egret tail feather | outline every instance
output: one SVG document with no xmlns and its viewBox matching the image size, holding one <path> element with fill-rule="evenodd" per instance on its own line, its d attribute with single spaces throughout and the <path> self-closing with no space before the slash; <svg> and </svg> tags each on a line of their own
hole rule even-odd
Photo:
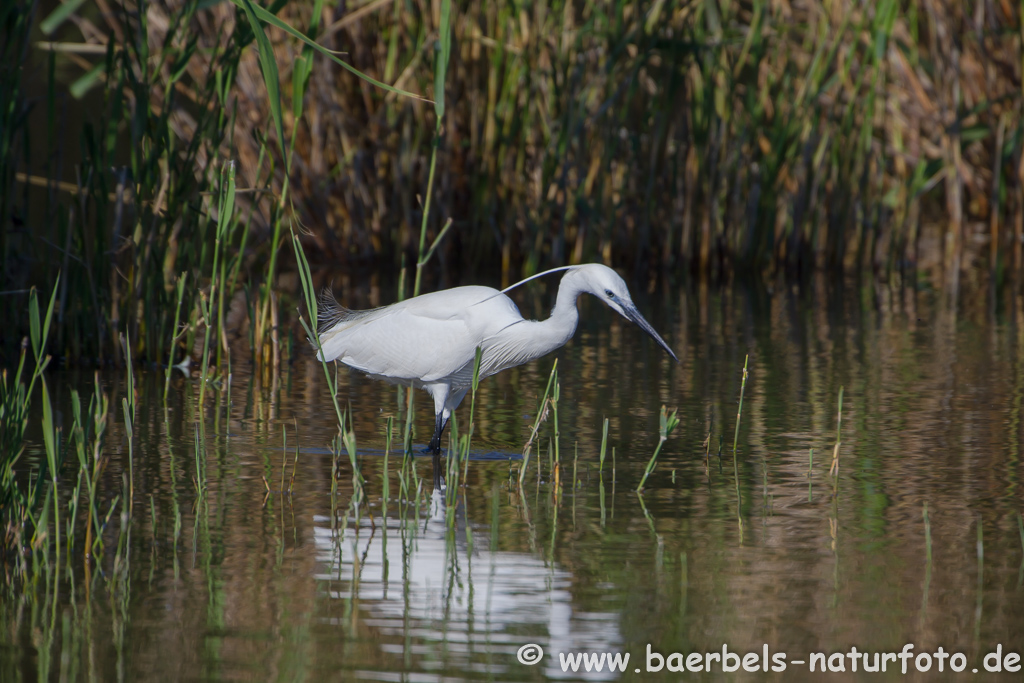
<svg viewBox="0 0 1024 683">
<path fill-rule="evenodd" d="M 334 296 L 331 288 L 325 288 L 321 293 L 318 299 L 317 334 L 321 336 L 325 333 L 330 331 L 342 322 L 354 322 L 378 311 L 385 307 L 360 310 L 349 309 L 339 303 Z"/>
<path fill-rule="evenodd" d="M 382 311 L 387 307 L 362 310 L 354 310 L 346 308 L 337 301 L 329 288 L 325 288 L 321 293 L 318 299 L 317 332 L 319 339 L 319 346 L 314 339 L 309 340 L 313 347 L 323 349 L 323 359 L 334 360 L 342 351 L 343 345 L 338 338 L 339 334 L 359 321 Z M 321 354 L 318 350 L 317 358 L 321 360 Z"/>
<path fill-rule="evenodd" d="M 339 322 L 348 318 L 352 311 L 343 306 L 338 302 L 333 294 L 332 290 L 328 287 L 323 289 L 318 297 L 317 326 L 317 334 L 321 335 L 332 328 Z"/>
</svg>

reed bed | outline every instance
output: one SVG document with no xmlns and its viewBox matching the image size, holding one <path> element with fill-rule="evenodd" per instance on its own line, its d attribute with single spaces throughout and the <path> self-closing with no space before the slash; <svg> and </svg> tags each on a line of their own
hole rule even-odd
<svg viewBox="0 0 1024 683">
<path fill-rule="evenodd" d="M 32 285 L 47 289 L 63 273 L 54 323 L 54 356 L 66 362 L 120 362 L 119 334 L 132 339 L 134 358 L 173 365 L 208 342 L 219 367 L 238 341 L 258 365 L 280 363 L 278 273 L 294 267 L 284 241 L 295 228 L 317 264 L 413 267 L 418 292 L 427 258 L 435 255 L 445 271 L 498 267 L 506 283 L 547 266 L 595 260 L 652 274 L 800 273 L 819 268 L 926 279 L 957 294 L 963 281 L 999 285 L 1020 280 L 1024 228 L 1021 11 L 1018 4 L 973 2 L 726 2 L 474 3 L 373 1 L 353 7 L 280 0 L 266 9 L 246 0 L 211 5 L 177 0 L 114 3 L 119 10 L 94 15 L 69 2 L 43 17 L 37 4 L 18 0 L 4 5 L 0 51 L 4 63 L 25 65 L 0 71 L 0 197 L 3 316 L 18 323 L 0 331 L 0 352 L 13 359 L 22 331 L 25 294 Z M 223 202 L 230 172 L 238 186 L 232 202 Z"/>
<path fill-rule="evenodd" d="M 847 267 L 892 271 L 935 260 L 951 282 L 967 261 L 983 263 L 994 277 L 1020 265 L 1019 248 L 1000 250 L 1020 236 L 1020 8 L 976 3 L 828 2 L 675 3 L 655 2 L 539 3 L 527 9 L 507 4 L 457 3 L 453 16 L 448 118 L 441 132 L 425 105 L 376 92 L 334 68 L 316 69 L 310 78 L 311 122 L 297 129 L 304 176 L 295 181 L 319 251 L 333 262 L 413 258 L 424 203 L 436 202 L 435 235 L 446 217 L 456 217 L 457 229 L 445 249 L 447 260 L 461 267 L 500 260 L 506 279 L 552 264 L 596 260 L 713 270 L 746 263 L 769 268 Z M 440 18 L 436 4 L 371 3 L 346 16 L 334 16 L 321 40 L 367 72 L 425 95 L 432 90 L 431 50 Z M 254 84 L 239 101 L 266 118 L 265 98 Z M 439 147 L 431 128 L 444 135 L 436 179 L 427 155 Z M 281 13 L 301 21 L 309 7 L 286 5 Z M 295 46 L 282 39 L 275 45 L 286 63 Z M 394 191 L 398 188 L 423 188 L 424 182 L 438 192 Z"/>
</svg>

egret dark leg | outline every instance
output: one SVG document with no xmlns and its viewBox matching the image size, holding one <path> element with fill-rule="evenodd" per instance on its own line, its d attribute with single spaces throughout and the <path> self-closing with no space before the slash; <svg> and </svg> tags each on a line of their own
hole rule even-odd
<svg viewBox="0 0 1024 683">
<path fill-rule="evenodd" d="M 435 453 L 432 457 L 433 479 L 435 489 L 443 491 L 445 487 L 445 460 L 444 462 L 439 454 Z"/>
<path fill-rule="evenodd" d="M 448 420 L 443 417 L 443 413 L 437 413 L 435 421 L 435 429 L 431 440 L 428 446 L 428 451 L 435 455 L 440 455 L 441 449 L 441 440 L 443 432 Z"/>
</svg>

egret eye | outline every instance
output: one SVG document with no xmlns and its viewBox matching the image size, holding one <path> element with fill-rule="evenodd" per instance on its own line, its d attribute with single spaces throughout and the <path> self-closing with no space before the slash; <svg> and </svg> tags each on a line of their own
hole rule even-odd
<svg viewBox="0 0 1024 683">
<path fill-rule="evenodd" d="M 605 294 L 611 299 L 615 299 L 615 294 L 610 290 L 606 289 Z"/>
</svg>

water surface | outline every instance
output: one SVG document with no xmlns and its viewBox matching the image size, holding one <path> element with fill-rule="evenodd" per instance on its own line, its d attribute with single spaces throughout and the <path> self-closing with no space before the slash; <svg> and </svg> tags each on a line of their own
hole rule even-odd
<svg viewBox="0 0 1024 683">
<path fill-rule="evenodd" d="M 483 381 L 477 397 L 469 473 L 449 501 L 434 491 L 430 457 L 402 460 L 399 436 L 386 459 L 385 420 L 405 421 L 397 388 L 340 370 L 340 404 L 351 407 L 367 500 L 353 508 L 352 472 L 343 454 L 333 489 L 335 418 L 321 368 L 305 353 L 277 372 L 255 377 L 241 366 L 198 407 L 198 378 L 176 374 L 164 404 L 162 370 L 139 370 L 131 525 L 125 526 L 123 497 L 105 528 L 105 554 L 90 565 L 79 547 L 60 570 L 40 568 L 36 584 L 6 591 L 0 613 L 3 681 L 54 678 L 105 680 L 354 680 L 395 681 L 679 678 L 679 673 L 647 672 L 647 652 L 785 653 L 788 662 L 848 652 L 936 651 L 963 652 L 969 674 L 991 650 L 1024 653 L 1024 565 L 1021 528 L 1022 344 L 1019 310 L 949 310 L 935 294 L 875 286 L 836 288 L 819 281 L 770 293 L 736 288 L 635 292 L 639 307 L 682 359 L 678 366 L 637 329 L 585 296 L 580 330 L 557 354 Z M 552 472 L 553 414 L 542 426 L 522 489 L 517 482 L 523 448 L 555 357 L 560 374 L 558 485 Z M 105 450 L 112 457 L 99 486 L 104 512 L 124 490 L 128 444 L 120 412 L 113 410 Z M 630 653 L 628 674 L 562 671 L 558 653 Z M 661 406 L 677 411 L 681 422 L 665 444 L 642 496 L 634 491 L 656 446 Z M 92 374 L 67 372 L 50 377 L 63 424 L 69 422 L 69 389 L 91 392 Z M 723 672 L 718 662 L 711 678 L 818 680 L 805 665 L 789 664 L 785 672 Z M 415 442 L 422 448 L 433 425 L 427 395 L 416 396 Z M 545 315 L 550 295 L 542 286 L 519 301 L 526 314 Z M 99 375 L 113 406 L 120 407 L 124 376 Z M 530 642 L 546 652 L 535 666 L 520 664 L 516 652 Z M 750 356 L 735 457 L 733 447 L 744 362 Z M 609 419 L 608 455 L 602 472 L 598 460 L 604 417 Z M 43 451 L 37 438 L 28 448 L 22 467 L 36 467 Z M 843 389 L 841 434 L 837 433 L 839 388 Z M 468 398 L 457 417 L 468 421 Z M 78 476 L 69 460 L 64 479 Z"/>
</svg>

